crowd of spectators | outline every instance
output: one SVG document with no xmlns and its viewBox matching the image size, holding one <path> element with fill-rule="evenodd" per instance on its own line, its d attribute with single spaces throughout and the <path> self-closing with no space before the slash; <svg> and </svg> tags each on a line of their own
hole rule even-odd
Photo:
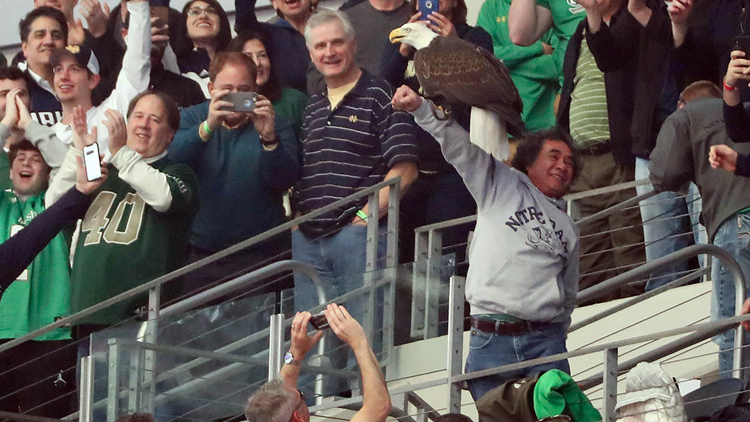
<svg viewBox="0 0 750 422">
<path fill-rule="evenodd" d="M 647 0 L 484 0 L 476 26 L 468 24 L 466 0 L 439 0 L 439 11 L 425 17 L 414 2 L 403 0 L 347 0 L 339 11 L 320 7 L 315 0 L 272 0 L 277 16 L 267 23 L 257 20 L 254 1 L 237 0 L 234 33 L 226 12 L 217 0 L 191 0 L 179 11 L 157 2 L 125 0 L 112 9 L 96 0 L 79 0 L 86 27 L 72 14 L 78 0 L 38 1 L 18 25 L 22 51 L 0 70 L 0 241 L 7 241 L 2 253 L 19 246 L 15 234 L 45 232 L 46 248 L 25 242 L 23 252 L 10 255 L 22 272 L 0 282 L 0 344 L 107 299 L 397 175 L 401 177 L 401 262 L 412 261 L 414 227 L 479 213 L 467 278 L 467 299 L 472 308 L 472 348 L 467 372 L 512 362 L 492 354 L 539 357 L 562 352 L 577 291 L 693 243 L 694 225 L 686 217 L 684 193 L 690 187 L 704 197 L 702 219 L 710 241 L 731 251 L 749 277 L 750 202 L 744 177 L 750 174 L 750 116 L 741 102 L 750 94 L 750 53 L 733 46 L 747 24 L 741 1 Z M 468 143 L 469 112 L 459 109 L 444 121 L 419 96 L 411 46 L 389 43 L 391 30 L 418 20 L 443 37 L 456 37 L 503 60 L 524 102 L 523 118 L 529 133 L 518 140 L 519 154 L 508 167 Z M 302 223 L 299 227 L 228 255 L 165 286 L 164 302 L 184 298 L 287 256 L 312 265 L 320 273 L 326 294 L 333 298 L 357 287 L 349 275 L 365 273 L 368 217 L 379 219 L 379 236 L 385 236 L 389 192 L 384 190 L 372 211 L 366 198 Z M 65 401 L 41 409 L 35 398 L 69 393 L 76 359 L 86 354 L 89 334 L 143 313 L 146 297 L 138 296 L 0 356 L 33 358 L 61 348 L 76 349 L 6 382 L 0 372 L 0 409 L 60 417 L 70 410 Z M 659 196 L 578 229 L 566 214 L 561 196 L 631 181 L 649 177 Z M 357 320 L 367 314 L 362 301 L 327 309 L 338 337 L 354 349 L 353 356 L 331 340 L 326 347 L 339 350 L 334 366 L 362 366 L 381 345 L 361 343 Z M 317 305 L 317 289 L 307 277 L 294 275 L 262 291 L 295 288 L 295 310 L 303 312 Z M 712 317 L 734 314 L 732 287 L 720 263 L 714 265 Z M 580 217 L 589 216 L 637 195 L 635 187 L 580 200 Z M 83 177 L 83 150 L 97 145 L 105 176 L 96 182 Z M 462 260 L 470 226 L 445 231 L 442 242 Z M 653 274 L 644 287 L 651 291 L 691 269 L 688 262 Z M 302 410 L 294 392 L 295 381 L 268 386 Z M 503 379 L 469 383 L 476 400 Z M 733 346 L 730 333 L 716 338 L 724 352 Z M 302 332 L 292 333 L 308 349 L 316 342 Z M 727 375 L 732 361 L 722 352 L 719 369 Z M 250 111 L 235 110 L 237 98 L 251 100 Z M 64 388 L 45 390 L 59 372 Z M 379 389 L 380 376 L 371 367 L 367 378 Z M 11 395 L 23 381 L 36 387 Z M 524 337 L 524 346 L 511 346 L 510 337 Z M 633 293 L 611 290 L 609 299 Z M 566 361 L 555 367 L 569 372 Z"/>
</svg>

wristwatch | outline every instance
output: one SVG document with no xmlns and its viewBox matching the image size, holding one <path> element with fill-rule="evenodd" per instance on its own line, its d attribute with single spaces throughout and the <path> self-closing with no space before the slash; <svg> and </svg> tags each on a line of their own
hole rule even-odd
<svg viewBox="0 0 750 422">
<path fill-rule="evenodd" d="M 290 350 L 285 354 L 284 359 L 285 364 L 292 365 L 300 365 L 301 361 L 294 358 L 294 356 Z"/>
</svg>

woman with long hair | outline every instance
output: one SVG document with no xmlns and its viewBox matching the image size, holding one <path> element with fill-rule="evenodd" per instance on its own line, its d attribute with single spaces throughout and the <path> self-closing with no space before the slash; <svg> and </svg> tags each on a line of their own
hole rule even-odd
<svg viewBox="0 0 750 422">
<path fill-rule="evenodd" d="M 277 116 L 282 116 L 288 120 L 299 138 L 302 124 L 303 114 L 307 99 L 305 94 L 295 89 L 282 86 L 279 82 L 272 64 L 268 48 L 269 37 L 265 31 L 245 31 L 234 38 L 228 47 L 228 51 L 243 53 L 252 59 L 256 65 L 257 75 L 256 80 L 257 92 L 269 99 L 272 103 Z"/>
</svg>

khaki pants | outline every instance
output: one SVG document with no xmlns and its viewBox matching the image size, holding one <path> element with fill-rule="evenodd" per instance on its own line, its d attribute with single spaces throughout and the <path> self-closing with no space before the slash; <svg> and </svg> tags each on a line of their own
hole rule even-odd
<svg viewBox="0 0 750 422">
<path fill-rule="evenodd" d="M 580 276 L 579 291 L 597 284 L 616 275 L 624 272 L 645 262 L 644 241 L 639 208 L 637 204 L 631 207 L 608 216 L 588 223 L 580 227 L 581 245 Z M 583 156 L 584 168 L 572 185 L 570 191 L 572 193 L 605 187 L 634 180 L 635 168 L 621 165 L 616 163 L 611 152 L 598 155 L 588 154 Z M 589 216 L 636 196 L 635 188 L 586 198 L 578 201 L 582 218 Z M 627 287 L 622 289 L 615 289 L 606 295 L 594 300 L 596 302 L 629 296 L 641 292 L 642 288 Z"/>
</svg>

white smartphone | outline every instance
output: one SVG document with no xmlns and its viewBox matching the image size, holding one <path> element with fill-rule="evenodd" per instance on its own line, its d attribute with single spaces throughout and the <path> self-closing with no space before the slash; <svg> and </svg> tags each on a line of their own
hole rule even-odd
<svg viewBox="0 0 750 422">
<path fill-rule="evenodd" d="M 95 143 L 84 147 L 84 163 L 86 171 L 87 179 L 89 181 L 93 181 L 98 179 L 102 177 L 102 174 L 100 164 L 100 157 L 98 143 Z"/>
</svg>

